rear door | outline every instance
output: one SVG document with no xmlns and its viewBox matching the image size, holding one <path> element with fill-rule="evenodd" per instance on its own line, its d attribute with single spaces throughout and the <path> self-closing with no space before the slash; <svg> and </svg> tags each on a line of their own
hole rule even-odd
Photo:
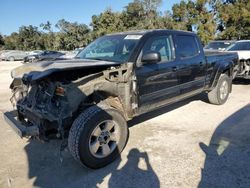
<svg viewBox="0 0 250 188">
<path fill-rule="evenodd" d="M 199 41 L 195 35 L 183 34 L 178 34 L 180 35 L 175 35 L 176 52 L 178 64 L 179 65 L 177 73 L 177 75 L 180 87 L 180 91 L 181 95 L 187 95 L 200 92 L 203 88 L 205 83 L 206 69 L 206 62 L 204 54 L 202 48 Z"/>
<path fill-rule="evenodd" d="M 152 51 L 159 52 L 161 56 L 161 61 L 157 63 L 147 64 L 143 64 L 139 59 L 137 63 L 136 76 L 137 80 L 138 96 L 138 102 L 140 111 L 147 111 L 158 106 L 161 106 L 167 103 L 173 98 L 179 94 L 178 80 L 176 72 L 177 70 L 175 58 L 173 42 L 172 35 L 165 34 L 167 35 L 153 36 L 148 39 L 145 44 L 140 54 L 141 58 L 145 52 Z"/>
</svg>

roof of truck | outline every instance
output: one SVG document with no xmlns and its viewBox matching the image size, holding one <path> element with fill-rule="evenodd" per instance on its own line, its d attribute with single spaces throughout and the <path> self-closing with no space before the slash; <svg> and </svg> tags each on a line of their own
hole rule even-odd
<svg viewBox="0 0 250 188">
<path fill-rule="evenodd" d="M 166 31 L 169 32 L 176 32 L 186 34 L 195 34 L 192 32 L 186 31 L 176 30 L 160 29 L 155 29 L 153 30 L 139 30 L 127 31 L 123 32 L 113 33 L 107 34 L 110 35 L 143 35 L 149 33 L 154 33 Z"/>
</svg>

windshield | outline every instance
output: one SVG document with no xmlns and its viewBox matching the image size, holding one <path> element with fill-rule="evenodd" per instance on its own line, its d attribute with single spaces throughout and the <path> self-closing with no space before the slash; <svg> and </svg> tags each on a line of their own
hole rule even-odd
<svg viewBox="0 0 250 188">
<path fill-rule="evenodd" d="M 220 50 L 221 48 L 221 50 L 225 49 L 231 45 L 233 43 L 231 42 L 225 42 L 219 41 L 221 42 L 212 42 L 208 43 L 208 45 L 203 48 L 205 49 L 209 49 Z"/>
<path fill-rule="evenodd" d="M 76 58 L 85 59 L 89 59 L 100 60 L 118 62 L 127 62 L 135 46 L 138 42 L 142 35 L 114 35 L 112 36 L 108 36 L 102 37 L 96 40 L 89 45 L 79 53 L 76 57 Z"/>
<path fill-rule="evenodd" d="M 237 51 L 250 50 L 250 42 L 237 42 L 239 43 L 235 43 L 235 44 L 230 46 L 227 50 L 228 51 Z"/>
</svg>

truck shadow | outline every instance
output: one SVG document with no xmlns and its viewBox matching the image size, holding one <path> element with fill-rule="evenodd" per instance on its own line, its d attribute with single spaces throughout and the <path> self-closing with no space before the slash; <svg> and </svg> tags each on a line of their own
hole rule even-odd
<svg viewBox="0 0 250 188">
<path fill-rule="evenodd" d="M 242 79 L 238 78 L 233 80 L 233 84 L 238 85 L 250 85 L 250 79 Z"/>
<path fill-rule="evenodd" d="M 62 188 L 77 187 L 85 188 L 99 187 L 104 182 L 110 187 L 156 187 L 160 187 L 158 178 L 151 166 L 149 160 L 147 153 L 141 152 L 135 148 L 129 151 L 126 164 L 120 168 L 119 166 L 121 161 L 120 157 L 111 164 L 103 168 L 97 170 L 93 170 L 85 168 L 75 161 L 68 152 L 64 152 L 63 162 L 61 163 L 59 159 L 58 148 L 61 142 L 57 141 L 53 141 L 50 143 L 40 144 L 42 143 L 32 140 L 25 148 L 28 158 L 29 170 L 28 179 L 34 179 L 34 186 L 43 188 L 58 187 Z M 143 170 L 138 167 L 139 159 L 143 158 L 146 164 L 146 170 Z"/>
<path fill-rule="evenodd" d="M 223 121 L 218 127 L 215 131 L 211 139 L 209 146 L 205 145 L 204 143 L 200 143 L 200 147 L 206 155 L 205 163 L 204 164 L 204 168 L 202 171 L 202 177 L 199 186 L 200 188 L 213 187 L 250 187 L 250 121 L 250 103 Z"/>
</svg>

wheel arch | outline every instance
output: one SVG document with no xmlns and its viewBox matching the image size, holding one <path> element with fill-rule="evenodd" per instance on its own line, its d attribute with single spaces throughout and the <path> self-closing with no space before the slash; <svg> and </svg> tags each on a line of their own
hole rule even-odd
<svg viewBox="0 0 250 188">
<path fill-rule="evenodd" d="M 100 104 L 99 103 L 107 105 L 116 109 L 121 112 L 124 116 L 127 121 L 129 118 L 128 114 L 124 105 L 122 101 L 123 100 L 119 94 L 117 93 L 113 93 L 108 91 L 98 90 L 97 91 L 93 91 L 93 93 L 86 98 L 85 101 L 90 101 L 96 104 Z"/>
<path fill-rule="evenodd" d="M 209 88 L 210 91 L 216 87 L 217 85 L 221 75 L 223 74 L 227 74 L 229 78 L 233 79 L 233 62 L 222 62 L 218 64 L 217 68 L 215 68 L 214 75 L 211 80 Z M 232 88 L 231 86 L 230 89 L 230 93 L 232 89 Z"/>
</svg>

